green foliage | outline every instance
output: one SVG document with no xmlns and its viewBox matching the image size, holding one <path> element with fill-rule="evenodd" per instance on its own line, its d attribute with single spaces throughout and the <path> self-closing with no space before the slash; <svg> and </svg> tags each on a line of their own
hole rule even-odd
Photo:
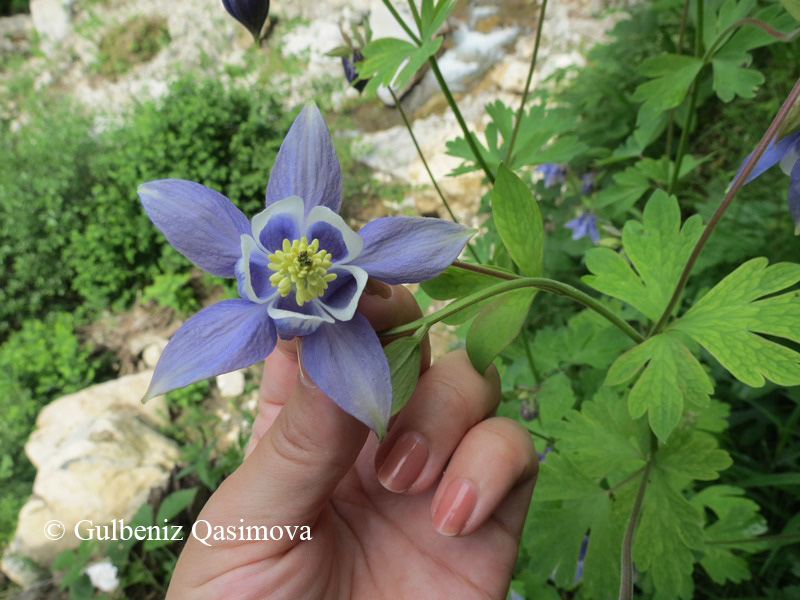
<svg viewBox="0 0 800 600">
<path fill-rule="evenodd" d="M 29 12 L 29 0 L 0 0 L 0 16 L 7 16 L 19 13 Z"/>
<path fill-rule="evenodd" d="M 455 0 L 424 0 L 421 4 L 421 13 L 417 11 L 414 16 L 420 33 L 420 43 L 416 44 L 396 38 L 383 38 L 369 42 L 362 50 L 364 59 L 357 68 L 361 79 L 370 79 L 364 91 L 375 92 L 380 85 L 390 85 L 396 89 L 401 90 L 428 59 L 436 54 L 443 41 L 441 37 L 432 37 L 442 25 L 456 4 Z"/>
<path fill-rule="evenodd" d="M 665 441 L 681 419 L 685 403 L 689 403 L 698 408 L 708 407 L 709 396 L 713 391 L 713 384 L 697 359 L 677 336 L 667 332 L 652 337 L 619 357 L 609 370 L 605 384 L 612 385 L 627 384 L 639 375 L 628 396 L 628 405 L 632 416 L 637 418 L 647 413 L 652 430 L 661 441 Z"/>
<path fill-rule="evenodd" d="M 739 380 L 751 386 L 758 387 L 764 385 L 765 379 L 787 386 L 800 384 L 800 353 L 756 334 L 763 334 L 798 342 L 800 338 L 800 296 L 796 290 L 775 295 L 800 282 L 800 264 L 782 263 L 769 266 L 766 258 L 756 258 L 745 263 L 725 278 L 702 298 L 674 324 L 674 328 L 690 336 L 699 343 Z"/>
<path fill-rule="evenodd" d="M 640 110 L 639 121 L 643 119 L 643 114 L 649 115 L 658 113 L 679 106 L 686 96 L 690 86 L 704 64 L 700 59 L 690 56 L 666 54 L 649 58 L 642 63 L 639 68 L 639 73 L 652 80 L 638 86 L 632 99 L 642 103 Z"/>
<path fill-rule="evenodd" d="M 504 350 L 519 334 L 525 321 L 536 291 L 529 288 L 510 291 L 484 307 L 475 318 L 471 325 L 467 334 L 466 349 L 471 362 L 478 373 L 484 373 L 498 354 Z"/>
<path fill-rule="evenodd" d="M 629 263 L 619 254 L 607 248 L 594 248 L 586 254 L 586 265 L 593 274 L 583 277 L 586 283 L 597 290 L 626 302 L 635 308 L 651 321 L 656 321 L 666 306 L 689 256 L 702 231 L 702 223 L 699 216 L 692 216 L 681 227 L 681 217 L 677 199 L 669 196 L 661 190 L 653 194 L 645 207 L 642 222 L 631 220 L 624 225 L 622 236 L 623 247 Z"/>
<path fill-rule="evenodd" d="M 520 124 L 514 152 L 508 165 L 512 170 L 524 166 L 548 163 L 566 163 L 588 149 L 572 132 L 575 128 L 575 122 L 571 114 L 567 111 L 555 108 L 548 109 L 543 105 L 535 105 L 523 114 Z M 482 144 L 478 137 L 473 137 L 476 145 L 492 171 L 497 173 L 500 163 L 505 161 L 513 130 L 515 114 L 513 109 L 497 101 L 486 106 L 486 112 L 492 119 L 485 131 L 486 145 Z M 448 154 L 464 159 L 464 163 L 450 174 L 457 175 L 481 169 L 472 152 L 471 148 L 464 138 L 460 137 L 447 143 Z"/>
<path fill-rule="evenodd" d="M 395 88 L 400 89 L 407 83 L 427 60 L 430 56 L 434 55 L 442 43 L 442 37 L 427 41 L 419 47 L 409 42 L 395 38 L 382 38 L 369 43 L 363 50 L 364 60 L 359 65 L 359 76 L 363 79 L 369 79 L 365 92 L 375 92 L 380 85 L 391 85 Z M 403 68 L 399 70 L 404 61 L 408 61 Z"/>
<path fill-rule="evenodd" d="M 137 64 L 147 62 L 156 56 L 160 50 L 168 44 L 170 40 L 166 19 L 162 17 L 149 17 L 137 15 L 105 33 L 98 46 L 98 61 L 95 69 L 100 75 L 113 79 L 125 73 Z"/>
<path fill-rule="evenodd" d="M 87 307 L 93 310 L 110 305 L 123 306 L 131 302 L 136 292 L 163 271 L 185 270 L 189 264 L 166 244 L 161 234 L 150 223 L 136 195 L 137 187 L 144 181 L 173 177 L 192 180 L 221 191 L 249 216 L 255 214 L 262 207 L 269 166 L 273 162 L 291 115 L 284 115 L 276 95 L 236 89 L 225 89 L 221 84 L 183 79 L 176 83 L 162 103 L 148 103 L 137 108 L 126 125 L 108 135 L 103 142 L 114 151 L 101 153 L 93 160 L 91 195 L 79 208 L 85 227 L 72 230 L 65 261 L 74 273 L 72 285 Z"/>
<path fill-rule="evenodd" d="M 544 232 L 542 219 L 538 204 L 527 185 L 507 167 L 501 163 L 497 172 L 496 181 L 491 193 L 492 211 L 494 222 L 503 243 L 514 262 L 522 273 L 530 277 L 541 276 L 544 251 Z"/>
<path fill-rule="evenodd" d="M 0 348 L 0 369 L 25 389 L 30 391 L 42 405 L 53 397 L 82 389 L 94 380 L 98 368 L 102 368 L 102 362 L 92 354 L 89 348 L 79 340 L 75 333 L 76 320 L 72 314 L 60 312 L 50 313 L 45 321 L 32 320 L 26 321 L 20 330 L 11 335 Z"/>
<path fill-rule="evenodd" d="M 407 336 L 394 341 L 383 347 L 390 368 L 392 392 L 392 415 L 396 414 L 405 406 L 416 387 L 421 365 L 421 354 L 419 340 L 414 336 Z"/>
<path fill-rule="evenodd" d="M 169 308 L 179 314 L 191 313 L 199 310 L 200 306 L 193 289 L 189 284 L 192 277 L 191 273 L 185 272 L 181 273 L 163 273 L 155 276 L 153 282 L 142 291 L 141 301 L 144 303 L 153 302 L 163 307 Z"/>
<path fill-rule="evenodd" d="M 0 123 L 0 253 L 0 342 L 27 318 L 41 317 L 51 310 L 68 309 L 74 306 L 76 301 L 71 285 L 72 272 L 65 263 L 64 256 L 71 232 L 81 229 L 83 222 L 79 206 L 90 201 L 90 160 L 98 151 L 97 142 L 88 135 L 89 120 L 72 107 L 61 101 L 29 101 L 30 119 L 18 132 L 12 134 L 7 124 Z"/>
</svg>

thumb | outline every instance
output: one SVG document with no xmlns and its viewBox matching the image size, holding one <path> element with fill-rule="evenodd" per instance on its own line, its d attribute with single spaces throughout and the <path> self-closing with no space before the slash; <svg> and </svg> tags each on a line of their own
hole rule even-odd
<svg viewBox="0 0 800 600">
<path fill-rule="evenodd" d="M 339 482 L 353 466 L 368 436 L 368 428 L 339 408 L 301 372 L 291 398 L 280 412 L 275 421 L 239 469 L 227 479 L 214 496 L 221 496 L 219 504 L 227 514 L 234 514 L 245 521 L 281 525 L 312 525 Z"/>
</svg>

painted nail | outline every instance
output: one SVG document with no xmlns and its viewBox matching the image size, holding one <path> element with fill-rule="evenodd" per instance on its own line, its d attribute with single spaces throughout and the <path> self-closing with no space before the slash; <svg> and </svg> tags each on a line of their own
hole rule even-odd
<svg viewBox="0 0 800 600">
<path fill-rule="evenodd" d="M 429 452 L 428 444 L 424 437 L 415 432 L 405 432 L 395 441 L 388 454 L 378 469 L 378 477 L 384 487 L 392 492 L 401 493 L 411 488 L 418 478 L 427 463 Z"/>
<path fill-rule="evenodd" d="M 467 479 L 455 479 L 448 484 L 434 511 L 432 519 L 434 528 L 440 533 L 447 536 L 455 536 L 461 533 L 464 529 L 475 508 L 478 499 L 476 485 Z"/>
</svg>

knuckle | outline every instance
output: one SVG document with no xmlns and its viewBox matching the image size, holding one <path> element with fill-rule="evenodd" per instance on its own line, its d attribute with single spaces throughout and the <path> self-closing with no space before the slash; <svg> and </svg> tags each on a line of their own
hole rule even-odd
<svg viewBox="0 0 800 600">
<path fill-rule="evenodd" d="M 527 431 L 516 421 L 503 417 L 496 417 L 485 422 L 474 432 L 483 438 L 478 443 L 492 449 L 498 458 L 505 463 L 514 465 L 521 475 L 534 474 L 538 471 L 538 461 L 534 445 Z"/>
</svg>

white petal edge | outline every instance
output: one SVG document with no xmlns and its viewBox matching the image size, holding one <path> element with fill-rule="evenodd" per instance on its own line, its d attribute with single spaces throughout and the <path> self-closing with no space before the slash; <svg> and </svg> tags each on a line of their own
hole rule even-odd
<svg viewBox="0 0 800 600">
<path fill-rule="evenodd" d="M 311 300 L 315 307 L 323 316 L 309 315 L 305 315 L 293 311 L 289 311 L 275 307 L 275 303 L 278 298 L 273 297 L 268 309 L 269 316 L 273 319 L 286 319 L 291 321 L 293 327 L 298 327 L 301 322 L 324 323 L 335 323 L 334 319 L 326 313 L 324 306 L 316 298 Z"/>
<path fill-rule="evenodd" d="M 324 222 L 329 224 L 338 230 L 341 234 L 348 252 L 347 256 L 342 262 L 336 264 L 345 264 L 353 260 L 360 254 L 363 249 L 364 243 L 363 239 L 346 224 L 342 217 L 327 207 L 319 205 L 313 208 L 307 216 L 304 231 L 308 231 L 313 224 L 317 222 Z"/>
<path fill-rule="evenodd" d="M 254 239 L 262 250 L 270 254 L 274 249 L 268 251 L 261 246 L 260 239 L 260 235 L 264 228 L 272 217 L 277 214 L 289 214 L 293 219 L 299 231 L 305 231 L 304 222 L 305 209 L 303 199 L 298 196 L 290 196 L 272 204 L 264 210 L 257 214 L 252 220 L 252 234 Z"/>
<path fill-rule="evenodd" d="M 365 286 L 368 278 L 368 273 L 360 267 L 337 264 L 331 268 L 346 271 L 352 274 L 356 280 L 357 286 L 357 291 L 350 302 L 346 307 L 338 309 L 329 306 L 320 301 L 320 303 L 324 310 L 337 320 L 342 321 L 348 321 L 352 319 Z"/>
<path fill-rule="evenodd" d="M 237 262 L 235 271 L 243 273 L 244 282 L 243 287 L 245 293 L 246 299 L 259 304 L 264 304 L 275 298 L 278 292 L 277 287 L 273 287 L 273 292 L 265 298 L 259 298 L 252 285 L 250 270 L 250 256 L 254 251 L 260 253 L 265 257 L 265 261 L 269 262 L 266 257 L 266 253 L 258 242 L 251 236 L 243 234 L 241 240 L 242 257 Z"/>
</svg>

